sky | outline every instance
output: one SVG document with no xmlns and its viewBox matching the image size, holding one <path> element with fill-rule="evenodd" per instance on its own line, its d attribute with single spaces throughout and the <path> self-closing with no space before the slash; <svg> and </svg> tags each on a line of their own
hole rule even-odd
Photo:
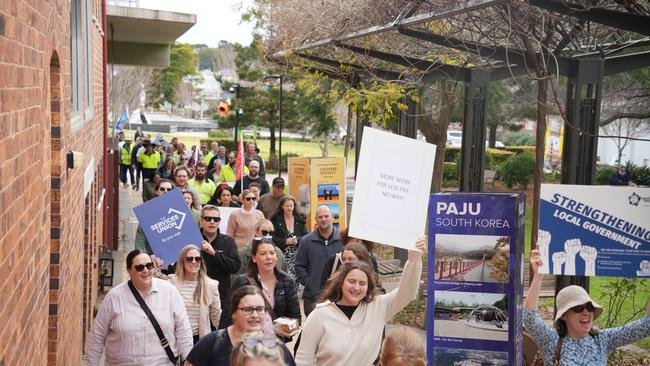
<svg viewBox="0 0 650 366">
<path fill-rule="evenodd" d="M 490 305 L 503 298 L 504 294 L 481 293 L 473 292 L 440 291 L 436 291 L 435 296 L 436 300 L 444 300 L 449 302 L 454 301 L 461 301 L 468 305 L 475 304 L 490 304 Z"/>
<path fill-rule="evenodd" d="M 232 43 L 249 44 L 252 40 L 252 33 L 253 27 L 251 23 L 240 23 L 241 13 L 237 8 L 243 2 L 245 6 L 251 4 L 251 0 L 140 0 L 140 7 L 143 8 L 163 10 L 195 14 L 197 18 L 197 23 L 177 40 L 184 43 L 197 44 L 201 43 L 206 44 L 210 47 L 217 47 L 219 40 L 226 40 Z"/>
<path fill-rule="evenodd" d="M 481 249 L 487 246 L 493 247 L 499 237 L 501 236 L 466 235 L 452 234 L 436 234 L 436 243 L 439 243 L 447 248 L 458 250 L 469 251 Z"/>
</svg>

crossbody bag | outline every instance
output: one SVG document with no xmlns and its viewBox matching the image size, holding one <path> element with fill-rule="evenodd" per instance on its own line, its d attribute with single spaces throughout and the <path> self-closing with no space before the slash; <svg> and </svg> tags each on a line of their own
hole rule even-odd
<svg viewBox="0 0 650 366">
<path fill-rule="evenodd" d="M 179 358 L 178 356 L 175 356 L 159 324 L 147 305 L 133 284 L 131 280 L 129 280 L 128 285 L 131 291 L 139 304 L 149 319 L 154 328 L 159 339 L 161 345 L 164 349 L 168 357 L 172 364 L 177 365 Z"/>
</svg>

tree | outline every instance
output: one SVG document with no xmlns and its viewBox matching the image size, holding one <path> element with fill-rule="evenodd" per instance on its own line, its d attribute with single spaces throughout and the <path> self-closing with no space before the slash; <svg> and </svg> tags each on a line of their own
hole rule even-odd
<svg viewBox="0 0 650 366">
<path fill-rule="evenodd" d="M 171 45 L 170 56 L 170 67 L 156 72 L 158 81 L 153 87 L 152 104 L 157 107 L 166 102 L 173 106 L 176 105 L 176 96 L 177 88 L 184 77 L 196 74 L 196 58 L 192 45 L 180 43 L 175 43 Z"/>
<path fill-rule="evenodd" d="M 623 164 L 623 152 L 632 140 L 629 138 L 641 136 L 647 136 L 650 132 L 650 124 L 648 120 L 636 119 L 619 118 L 603 127 L 605 134 L 604 136 L 612 136 L 617 148 L 617 155 L 616 164 Z"/>
<path fill-rule="evenodd" d="M 492 278 L 499 282 L 503 283 L 507 283 L 509 279 L 509 264 L 510 242 L 508 237 L 502 237 L 497 240 L 494 246 L 494 254 L 490 261 L 491 266 L 493 270 L 490 274 Z"/>
<path fill-rule="evenodd" d="M 143 95 L 156 81 L 156 77 L 153 68 L 140 66 L 129 66 L 113 65 L 111 68 L 112 74 L 109 78 L 109 94 L 108 98 L 112 114 L 115 122 L 126 106 L 129 111 L 133 111 L 144 104 Z"/>
</svg>

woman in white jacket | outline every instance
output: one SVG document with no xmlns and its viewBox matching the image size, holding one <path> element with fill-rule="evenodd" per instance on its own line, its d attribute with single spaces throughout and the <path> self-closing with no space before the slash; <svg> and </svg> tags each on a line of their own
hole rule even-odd
<svg viewBox="0 0 650 366">
<path fill-rule="evenodd" d="M 376 285 L 372 268 L 363 262 L 351 262 L 344 264 L 341 270 L 334 275 L 329 284 L 321 294 L 315 309 L 306 320 L 301 338 L 301 342 L 296 354 L 296 366 L 317 366 L 346 365 L 365 366 L 372 365 L 379 355 L 383 330 L 386 323 L 416 297 L 422 266 L 422 254 L 425 247 L 426 237 L 420 237 L 416 243 L 417 251 L 410 251 L 398 288 L 384 295 L 375 295 Z"/>
<path fill-rule="evenodd" d="M 194 245 L 187 245 L 181 251 L 176 266 L 176 274 L 169 275 L 168 279 L 179 291 L 184 301 L 187 313 L 192 329 L 195 345 L 199 338 L 211 332 L 210 320 L 213 325 L 217 329 L 222 311 L 218 289 L 218 281 L 209 278 L 206 273 L 206 269 L 203 263 L 199 248 Z"/>
</svg>

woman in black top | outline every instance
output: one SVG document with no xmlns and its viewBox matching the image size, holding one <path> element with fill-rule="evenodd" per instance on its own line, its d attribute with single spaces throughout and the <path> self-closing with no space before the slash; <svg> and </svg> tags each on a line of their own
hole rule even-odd
<svg viewBox="0 0 650 366">
<path fill-rule="evenodd" d="M 253 241 L 250 259 L 245 273 L 234 278 L 233 289 L 248 285 L 253 285 L 260 289 L 264 295 L 270 307 L 268 322 L 263 328 L 267 331 L 272 331 L 272 327 L 271 320 L 280 317 L 294 318 L 300 323 L 301 317 L 300 308 L 297 293 L 297 286 L 293 279 L 285 272 L 278 270 L 275 266 L 277 260 L 275 251 L 275 247 L 270 239 L 266 238 Z"/>
<path fill-rule="evenodd" d="M 219 184 L 215 192 L 211 198 L 207 203 L 213 205 L 220 207 L 242 207 L 238 203 L 232 200 L 233 189 L 226 183 L 221 183 L 223 184 Z"/>
<path fill-rule="evenodd" d="M 297 279 L 294 268 L 294 263 L 299 243 L 303 236 L 307 235 L 304 216 L 298 210 L 295 199 L 291 196 L 285 196 L 280 200 L 278 209 L 271 219 L 275 230 L 273 237 L 273 243 L 283 251 L 286 259 L 289 274 L 293 279 Z"/>
</svg>

